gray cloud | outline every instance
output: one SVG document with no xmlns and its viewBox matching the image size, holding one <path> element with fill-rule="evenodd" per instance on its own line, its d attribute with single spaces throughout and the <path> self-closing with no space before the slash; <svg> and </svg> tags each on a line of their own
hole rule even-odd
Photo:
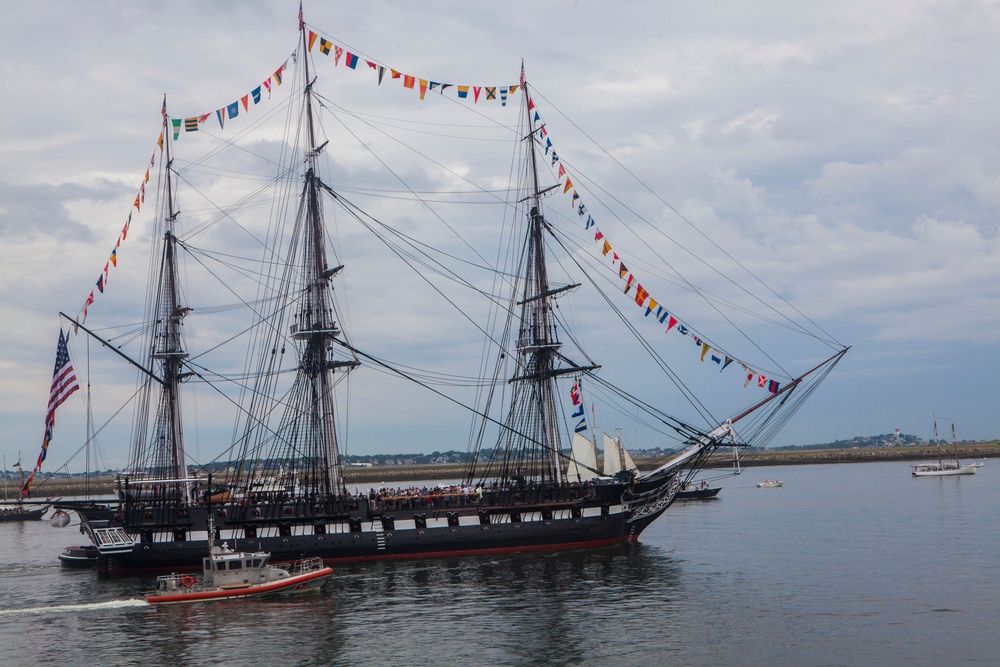
<svg viewBox="0 0 1000 667">
<path fill-rule="evenodd" d="M 901 429 L 925 436 L 931 411 L 944 409 L 958 421 L 960 437 L 997 437 L 1000 424 L 989 398 L 1000 394 L 998 205 L 1000 201 L 1000 89 L 992 65 L 1000 59 L 1000 8 L 990 3 L 892 2 L 789 7 L 787 3 L 538 3 L 516 0 L 497 8 L 465 3 L 367 3 L 362 7 L 305 3 L 306 20 L 333 39 L 392 67 L 460 83 L 516 75 L 522 57 L 553 137 L 576 174 L 610 186 L 648 224 L 629 235 L 630 212 L 590 190 L 587 200 L 611 238 L 657 279 L 669 298 L 687 297 L 663 266 L 668 259 L 699 285 L 734 299 L 740 296 L 663 236 L 700 253 L 713 253 L 702 232 L 836 337 L 855 348 L 786 431 L 786 443 L 807 443 Z M 0 261 L 6 286 L 0 309 L 5 333 L 19 348 L 0 357 L 5 451 L 33 438 L 43 412 L 59 310 L 78 309 L 114 242 L 155 142 L 162 96 L 179 116 L 216 110 L 250 89 L 295 48 L 295 4 L 266 2 L 74 5 L 44 1 L 7 6 L 0 30 L 0 69 L 5 75 L 4 133 L 0 158 Z M 438 245 L 456 245 L 453 234 L 424 218 L 419 206 L 372 195 L 400 187 L 367 151 L 377 149 L 416 190 L 459 188 L 462 179 L 430 170 L 392 139 L 401 136 L 469 179 L 499 187 L 507 176 L 487 141 L 471 148 L 447 138 L 463 128 L 435 125 L 443 109 L 319 60 L 319 85 L 331 103 L 364 110 L 367 123 L 351 120 L 358 142 L 330 119 L 329 181 L 384 219 Z M 351 332 L 394 357 L 445 358 L 425 345 L 440 329 L 430 298 L 404 280 L 407 332 L 385 325 L 386 313 L 343 290 L 352 315 Z M 346 287 L 393 290 L 383 248 L 341 220 Z M 183 198 L 185 229 L 192 232 L 212 216 L 198 193 L 218 195 L 218 174 L 191 169 Z M 483 248 L 503 213 L 455 206 L 448 215 Z M 456 372 L 477 368 L 475 332 L 463 324 L 448 334 Z M 189 238 L 195 246 L 225 237 L 233 252 L 252 253 L 253 236 L 218 222 Z M 138 283 L 145 256 L 133 245 L 115 289 Z M 692 300 L 688 314 L 711 328 L 711 310 Z M 576 225 L 566 202 L 553 198 L 553 217 Z M 465 428 L 454 421 L 439 434 L 459 433 L 447 447 L 463 448 Z M 364 445 L 380 451 L 388 430 L 383 423 Z M 713 259 L 750 285 L 748 273 L 716 254 Z M 406 411 L 417 418 L 426 405 L 408 393 Z M 228 298 L 205 289 L 195 295 L 206 305 Z M 642 180 L 638 183 L 607 159 L 604 149 Z M 683 367 L 686 359 L 665 343 L 664 353 Z M 46 48 L 32 49 L 38 34 L 46 34 Z M 264 142 L 255 148 L 272 154 L 278 144 Z M 150 230 L 136 227 L 137 237 L 148 241 Z M 120 308 L 110 295 L 99 307 Z M 578 127 L 601 146 L 588 145 Z"/>
</svg>

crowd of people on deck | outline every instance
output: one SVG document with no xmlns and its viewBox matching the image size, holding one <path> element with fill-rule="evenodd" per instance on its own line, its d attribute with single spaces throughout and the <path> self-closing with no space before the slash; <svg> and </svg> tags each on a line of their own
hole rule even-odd
<svg viewBox="0 0 1000 667">
<path fill-rule="evenodd" d="M 456 485 L 440 486 L 432 487 L 384 488 L 377 489 L 371 488 L 368 494 L 370 508 L 384 510 L 397 509 L 443 508 L 470 505 L 480 501 L 482 494 L 481 488 L 468 485 Z"/>
</svg>

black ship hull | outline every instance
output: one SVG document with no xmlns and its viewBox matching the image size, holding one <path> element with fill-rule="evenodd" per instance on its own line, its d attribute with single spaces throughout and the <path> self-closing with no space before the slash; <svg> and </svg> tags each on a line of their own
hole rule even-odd
<svg viewBox="0 0 1000 667">
<path fill-rule="evenodd" d="M 708 487 L 710 488 L 694 489 L 684 489 L 679 492 L 676 497 L 677 500 L 704 500 L 716 498 L 723 487 Z"/>
<path fill-rule="evenodd" d="M 208 550 L 209 522 L 214 526 L 217 540 L 239 549 L 269 552 L 274 563 L 318 556 L 328 563 L 386 559 L 404 559 L 597 547 L 633 540 L 670 505 L 678 486 L 675 477 L 642 490 L 642 504 L 627 500 L 642 485 L 610 484 L 580 488 L 567 487 L 502 494 L 464 494 L 429 500 L 421 497 L 388 500 L 357 498 L 308 503 L 304 501 L 260 504 L 229 503 L 221 505 L 161 506 L 120 501 L 105 505 L 61 506 L 76 511 L 99 552 L 97 570 L 107 574 L 151 573 L 199 569 Z"/>
<path fill-rule="evenodd" d="M 58 557 L 62 566 L 68 568 L 82 569 L 96 567 L 99 554 L 96 548 L 91 545 L 80 545 L 78 546 L 71 546 L 64 548 Z"/>
</svg>

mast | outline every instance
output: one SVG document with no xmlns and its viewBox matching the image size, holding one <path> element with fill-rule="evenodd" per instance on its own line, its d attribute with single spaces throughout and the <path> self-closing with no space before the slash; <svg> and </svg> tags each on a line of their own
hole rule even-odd
<svg viewBox="0 0 1000 667">
<path fill-rule="evenodd" d="M 325 144 L 317 146 L 312 99 L 312 86 L 304 24 L 300 23 L 300 52 L 304 75 L 304 107 L 305 117 L 304 140 L 306 144 L 305 173 L 300 210 L 301 256 L 301 290 L 295 320 L 291 327 L 292 337 L 300 352 L 295 383 L 281 430 L 289 450 L 304 458 L 303 467 L 307 472 L 307 491 L 323 494 L 333 494 L 344 490 L 336 430 L 336 416 L 334 396 L 335 373 L 339 368 L 348 371 L 358 365 L 357 361 L 336 361 L 329 355 L 334 341 L 341 333 L 335 315 L 330 280 L 341 268 L 328 268 L 325 246 L 325 226 L 319 191 L 324 187 L 317 173 L 317 159 Z"/>
<path fill-rule="evenodd" d="M 182 322 L 189 309 L 181 302 L 177 252 L 177 238 L 175 232 L 178 213 L 175 207 L 170 134 L 164 96 L 163 108 L 164 178 L 163 243 L 158 284 L 156 288 L 154 317 L 155 324 L 151 346 L 151 357 L 157 367 L 160 383 L 158 407 L 150 435 L 151 441 L 152 460 L 145 462 L 138 460 L 142 447 L 136 446 L 135 470 L 145 467 L 152 469 L 154 473 L 171 480 L 175 490 L 185 502 L 189 499 L 190 483 L 188 477 L 181 415 L 180 384 L 183 378 L 183 363 L 187 356 L 182 340 Z"/>
<path fill-rule="evenodd" d="M 959 459 L 959 455 L 957 445 L 957 438 L 955 428 L 954 421 L 952 421 L 951 427 L 953 439 L 953 447 L 955 456 L 956 468 L 960 468 L 961 467 Z"/>
<path fill-rule="evenodd" d="M 86 343 L 87 347 L 86 398 L 86 416 L 85 435 L 86 439 L 85 444 L 85 470 L 84 497 L 90 499 L 90 494 L 89 486 L 90 478 L 90 469 L 91 447 L 94 436 L 91 386 L 90 359 L 89 349 L 90 343 L 89 338 Z"/>
<path fill-rule="evenodd" d="M 527 165 L 531 188 L 527 240 L 527 256 L 525 270 L 524 299 L 521 303 L 520 325 L 516 347 L 519 357 L 522 374 L 510 381 L 524 383 L 528 396 L 524 399 L 531 404 L 523 406 L 532 416 L 531 433 L 540 440 L 542 456 L 549 456 L 550 465 L 539 470 L 543 480 L 547 474 L 551 481 L 562 482 L 563 478 L 559 457 L 560 443 L 555 398 L 555 376 L 561 373 L 555 370 L 555 357 L 562 345 L 552 320 L 552 297 L 548 280 L 543 233 L 547 224 L 542 213 L 537 158 L 534 148 L 534 122 L 530 112 L 528 89 L 522 76 L 522 85 L 528 133 L 524 140 L 529 142 Z"/>
<path fill-rule="evenodd" d="M 22 454 L 19 450 L 18 457 L 18 465 L 20 481 L 19 482 L 19 489 L 24 489 L 24 477 L 22 461 Z M 23 492 L 18 492 L 17 503 L 19 507 L 23 504 Z"/>
<path fill-rule="evenodd" d="M 520 265 L 515 268 L 520 280 L 514 291 L 522 299 L 511 304 L 511 313 L 517 312 L 513 359 L 517 369 L 508 381 L 513 388 L 505 428 L 501 431 L 493 461 L 499 468 L 490 475 L 522 485 L 528 481 L 544 483 L 561 483 L 565 477 L 562 462 L 563 437 L 555 379 L 562 375 L 598 369 L 596 365 L 580 366 L 563 356 L 553 313 L 555 296 L 579 286 L 574 285 L 552 288 L 549 282 L 544 237 L 550 231 L 541 208 L 542 196 L 554 186 L 542 189 L 535 150 L 536 130 L 531 112 L 532 106 L 522 67 L 521 85 L 524 93 L 525 133 L 522 138 L 525 153 L 521 175 L 527 195 L 519 202 L 527 207 L 527 225 Z"/>
<path fill-rule="evenodd" d="M 936 415 L 932 415 L 933 419 L 933 426 L 934 438 L 939 460 L 939 470 L 943 470 L 943 462 L 940 445 L 937 426 L 936 421 Z"/>
</svg>

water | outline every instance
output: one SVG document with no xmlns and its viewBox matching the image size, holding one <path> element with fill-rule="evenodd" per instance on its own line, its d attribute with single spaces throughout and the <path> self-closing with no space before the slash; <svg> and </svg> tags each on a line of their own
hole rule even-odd
<svg viewBox="0 0 1000 667">
<path fill-rule="evenodd" d="M 341 565 L 321 593 L 307 598 L 251 600 L 150 608 L 139 600 L 153 578 L 99 579 L 94 572 L 62 570 L 55 558 L 62 546 L 80 542 L 75 528 L 53 529 L 46 523 L 0 525 L 0 664 L 204 665 L 209 663 L 304 665 L 714 665 L 994 665 L 1000 652 L 1000 635 L 993 627 L 1000 600 L 1000 582 L 995 561 L 1000 541 L 1000 493 L 995 462 L 990 462 L 973 477 L 912 479 L 904 463 L 847 464 L 754 469 L 726 482 L 718 500 L 676 504 L 643 534 L 640 544 L 574 552 Z M 784 480 L 783 489 L 756 489 L 753 483 L 766 477 Z"/>
</svg>

